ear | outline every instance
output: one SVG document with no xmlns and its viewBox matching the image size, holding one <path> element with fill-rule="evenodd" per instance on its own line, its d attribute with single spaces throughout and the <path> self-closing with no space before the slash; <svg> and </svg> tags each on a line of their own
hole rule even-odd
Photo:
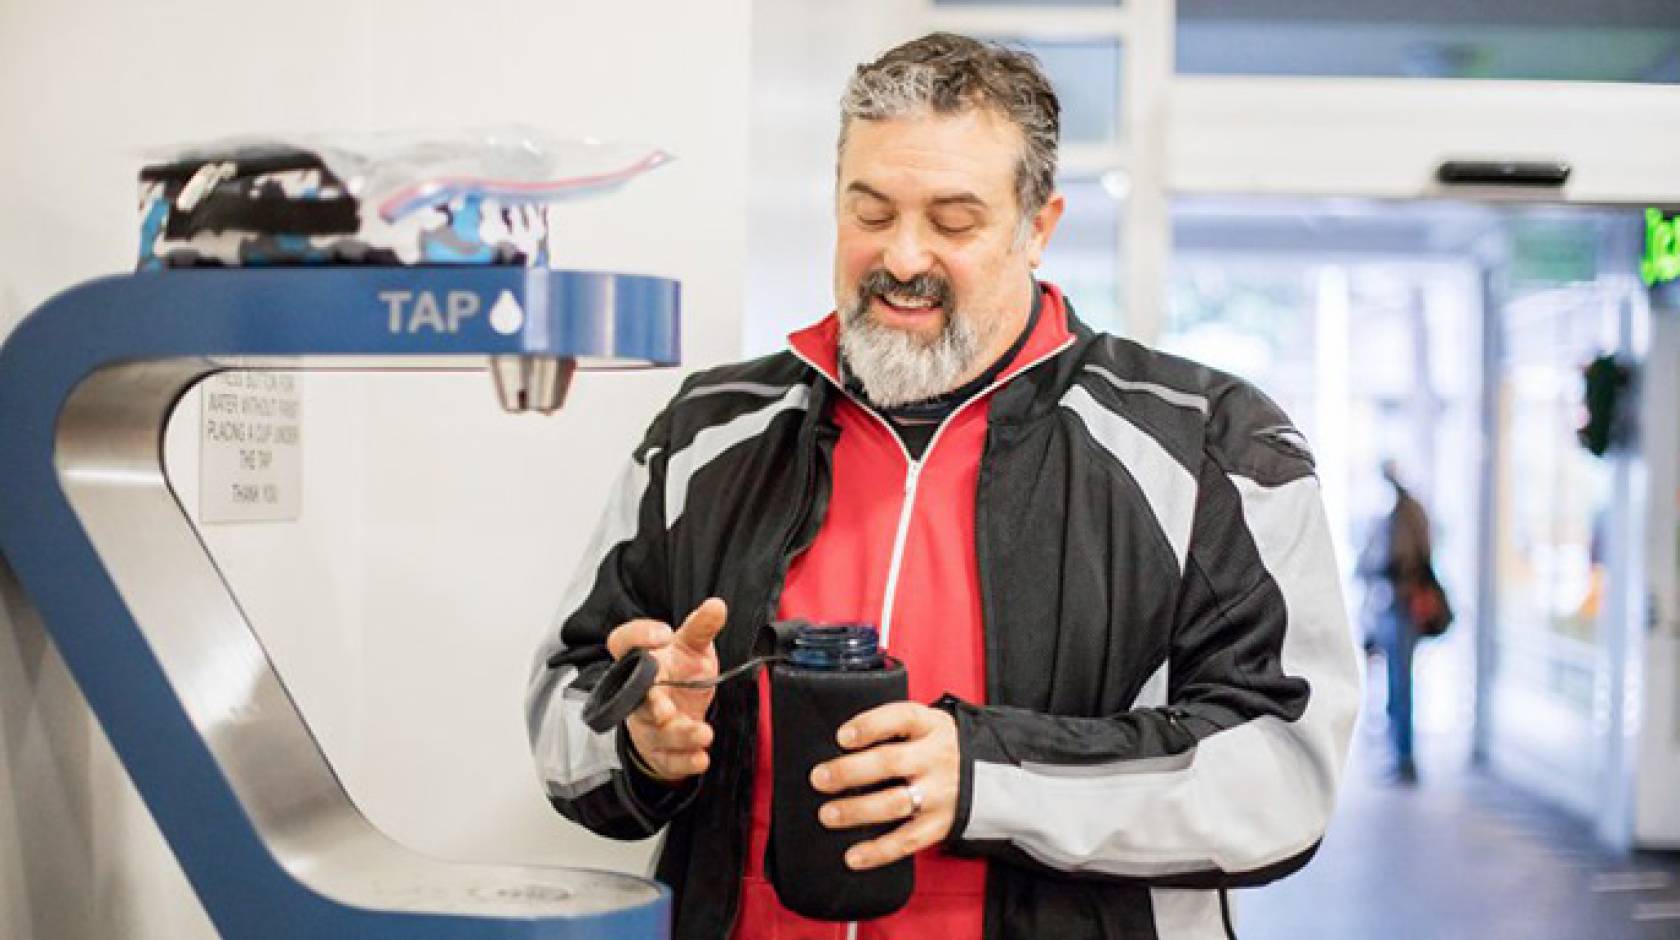
<svg viewBox="0 0 1680 940">
<path fill-rule="evenodd" d="M 1040 265 L 1042 256 L 1065 209 L 1065 198 L 1059 191 L 1055 191 L 1031 219 L 1029 232 L 1025 248 L 1030 266 L 1036 269 Z"/>
</svg>

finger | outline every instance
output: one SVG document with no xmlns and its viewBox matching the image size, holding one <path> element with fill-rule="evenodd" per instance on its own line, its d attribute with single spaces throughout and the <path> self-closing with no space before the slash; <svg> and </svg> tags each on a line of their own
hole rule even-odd
<svg viewBox="0 0 1680 940">
<path fill-rule="evenodd" d="M 633 738 L 646 745 L 648 750 L 683 752 L 708 748 L 714 740 L 714 730 L 705 723 L 680 715 L 662 726 L 652 726 L 640 722 L 633 730 Z"/>
<path fill-rule="evenodd" d="M 684 770 L 691 766 L 696 756 L 708 754 L 706 747 L 694 745 L 691 738 L 685 735 L 681 740 L 671 740 L 667 742 L 654 742 L 648 750 L 662 762 Z"/>
<path fill-rule="evenodd" d="M 916 810 L 906 786 L 892 786 L 871 793 L 825 803 L 819 810 L 819 819 L 824 826 L 831 829 L 842 829 L 906 819 L 916 814 Z"/>
<path fill-rule="evenodd" d="M 712 597 L 703 602 L 687 617 L 676 633 L 676 639 L 694 652 L 703 654 L 710 648 L 715 638 L 722 629 L 727 619 L 727 607 L 723 599 Z"/>
<path fill-rule="evenodd" d="M 880 745 L 837 758 L 816 766 L 810 776 L 811 785 L 819 792 L 834 793 L 853 788 L 868 786 L 886 781 L 920 776 L 930 768 L 919 747 L 905 743 Z"/>
<path fill-rule="evenodd" d="M 714 731 L 707 723 L 681 716 L 670 721 L 663 727 L 653 728 L 638 720 L 631 729 L 631 737 L 636 751 L 660 777 L 675 778 L 701 772 L 709 765 L 709 757 L 698 761 L 695 755 L 704 755 L 714 739 Z"/>
<path fill-rule="evenodd" d="M 714 734 L 712 728 L 707 723 L 684 716 L 680 716 L 658 730 L 656 738 L 656 746 L 676 751 L 703 749 L 711 745 Z"/>
<path fill-rule="evenodd" d="M 662 728 L 680 716 L 680 711 L 671 698 L 668 692 L 663 688 L 655 687 L 649 691 L 641 703 L 631 715 L 632 720 L 640 720 L 643 724 L 652 729 Z"/>
<path fill-rule="evenodd" d="M 607 643 L 609 651 L 615 660 L 620 659 L 633 648 L 657 648 L 665 646 L 671 641 L 673 634 L 670 627 L 664 623 L 649 619 L 639 619 L 626 622 L 613 630 L 608 636 Z"/>
<path fill-rule="evenodd" d="M 840 746 L 852 750 L 868 747 L 879 742 L 894 739 L 919 737 L 926 734 L 932 727 L 928 713 L 935 711 L 927 706 L 912 702 L 893 702 L 869 710 L 857 715 L 838 729 L 836 738 Z"/>
<path fill-rule="evenodd" d="M 858 844 L 847 851 L 845 858 L 847 866 L 858 871 L 882 867 L 937 844 L 951 824 L 942 814 L 924 813 L 915 816 L 903 825 L 889 833 L 876 839 Z"/>
</svg>

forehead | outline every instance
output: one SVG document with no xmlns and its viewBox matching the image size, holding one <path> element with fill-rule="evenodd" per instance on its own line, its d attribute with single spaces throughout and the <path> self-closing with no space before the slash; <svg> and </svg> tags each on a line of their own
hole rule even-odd
<svg viewBox="0 0 1680 940">
<path fill-rule="evenodd" d="M 920 201 L 963 191 L 998 204 L 1013 201 L 1015 172 L 1025 140 L 1016 125 L 990 109 L 976 108 L 953 114 L 926 114 L 882 120 L 853 120 L 840 156 L 838 185 L 842 194 L 854 183 L 860 183 L 896 201 Z"/>
</svg>

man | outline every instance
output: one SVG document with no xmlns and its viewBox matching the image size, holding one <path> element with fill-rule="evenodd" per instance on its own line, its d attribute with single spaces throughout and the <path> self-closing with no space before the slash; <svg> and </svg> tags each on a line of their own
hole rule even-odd
<svg viewBox="0 0 1680 940">
<path fill-rule="evenodd" d="M 1358 561 L 1357 572 L 1366 584 L 1364 607 L 1368 651 L 1381 650 L 1386 668 L 1388 732 L 1392 750 L 1393 766 L 1389 776 L 1395 784 L 1415 784 L 1418 779 L 1413 746 L 1413 660 L 1419 632 L 1410 607 L 1412 594 L 1432 576 L 1430 520 L 1423 506 L 1402 483 L 1396 461 L 1389 459 L 1381 463 L 1380 474 L 1394 491 L 1394 502 L 1389 512 L 1375 521 Z"/>
<path fill-rule="evenodd" d="M 790 337 L 790 351 L 690 377 L 639 446 L 533 673 L 528 716 L 535 755 L 554 806 L 599 833 L 637 839 L 668 827 L 656 874 L 675 891 L 675 935 L 682 938 L 1224 937 L 1228 929 L 1224 889 L 1282 877 L 1307 862 L 1327 825 L 1358 698 L 1356 662 L 1309 453 L 1284 415 L 1243 382 L 1084 328 L 1059 290 L 1032 277 L 1064 207 L 1053 185 L 1060 111 L 1051 87 L 1031 57 L 942 33 L 904 45 L 856 71 L 843 100 L 836 193 L 835 315 Z M 763 677 L 706 691 L 657 689 L 615 734 L 592 735 L 578 718 L 585 692 L 615 656 L 647 647 L 670 678 L 711 676 L 746 659 L 755 632 L 768 618 L 877 622 L 884 645 L 909 668 L 912 699 L 861 714 L 840 729 L 845 756 L 816 768 L 810 784 L 825 795 L 868 786 L 877 793 L 827 801 L 819 818 L 833 829 L 890 821 L 896 829 L 850 848 L 847 864 L 863 870 L 915 856 L 917 893 L 899 914 L 857 926 L 806 921 L 781 908 L 764 880 L 770 722 Z"/>
</svg>

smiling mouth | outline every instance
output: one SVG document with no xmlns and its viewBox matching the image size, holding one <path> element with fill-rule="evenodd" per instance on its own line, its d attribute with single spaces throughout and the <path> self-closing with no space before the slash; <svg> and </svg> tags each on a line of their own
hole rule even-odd
<svg viewBox="0 0 1680 940">
<path fill-rule="evenodd" d="M 943 308 L 936 298 L 895 293 L 874 294 L 871 300 L 888 311 L 901 317 L 916 318 L 924 318 L 941 312 Z"/>
</svg>

